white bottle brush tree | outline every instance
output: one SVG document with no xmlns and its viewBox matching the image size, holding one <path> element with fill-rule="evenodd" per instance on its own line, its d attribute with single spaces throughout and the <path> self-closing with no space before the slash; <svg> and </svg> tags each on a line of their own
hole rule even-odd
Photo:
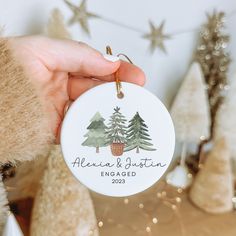
<svg viewBox="0 0 236 236">
<path fill-rule="evenodd" d="M 224 103 L 222 104 L 217 112 L 215 122 L 214 141 L 216 141 L 219 139 L 224 138 L 229 148 L 233 163 L 233 170 L 235 180 L 236 178 L 236 111 L 235 107 L 236 101 L 236 73 L 231 81 L 230 88 L 225 98 Z"/>
<path fill-rule="evenodd" d="M 175 185 L 184 185 L 178 187 L 186 187 L 187 183 L 187 173 L 185 163 L 187 151 L 187 146 L 191 143 L 196 145 L 200 143 L 201 139 L 207 139 L 209 136 L 210 126 L 209 109 L 209 105 L 205 85 L 203 75 L 199 64 L 195 62 L 191 66 L 184 80 L 174 101 L 173 105 L 171 109 L 171 113 L 173 120 L 175 128 L 177 141 L 182 142 L 182 151 L 180 165 L 183 171 L 182 172 L 181 183 Z M 173 180 L 178 181 L 178 177 L 177 179 L 176 176 L 169 176 L 169 182 Z M 183 172 L 186 173 L 183 176 Z"/>
<path fill-rule="evenodd" d="M 115 156 L 121 156 L 123 153 L 124 148 L 126 140 L 126 120 L 124 115 L 120 112 L 120 108 L 119 107 L 115 107 L 117 108 L 114 108 L 114 111 L 110 118 L 107 129 L 106 128 L 107 138 L 107 143 L 110 144 L 112 154 Z"/>
<path fill-rule="evenodd" d="M 83 136 L 88 138 L 81 144 L 84 146 L 95 147 L 96 149 L 96 153 L 99 153 L 99 148 L 102 147 L 107 146 L 106 137 L 107 137 L 106 132 L 106 126 L 104 123 L 105 119 L 101 116 L 99 112 L 97 112 L 90 121 L 91 122 L 89 126 L 87 128 L 89 131 Z"/>
<path fill-rule="evenodd" d="M 231 211 L 233 208 L 233 191 L 234 193 L 230 157 L 230 151 L 227 142 L 224 138 L 220 138 L 214 142 L 211 150 L 208 154 L 203 168 L 200 169 L 195 178 L 195 180 L 191 188 L 189 197 L 193 203 L 201 209 L 207 212 L 212 213 L 223 213 Z"/>
<path fill-rule="evenodd" d="M 148 133 L 148 127 L 140 116 L 138 112 L 136 112 L 136 113 L 132 119 L 129 122 L 127 133 L 127 142 L 126 146 L 125 151 L 129 151 L 135 149 L 136 149 L 136 153 L 139 153 L 141 148 L 142 149 L 148 151 L 155 151 L 156 149 L 152 147 L 154 145 L 150 142 L 151 140 L 150 136 Z"/>
</svg>

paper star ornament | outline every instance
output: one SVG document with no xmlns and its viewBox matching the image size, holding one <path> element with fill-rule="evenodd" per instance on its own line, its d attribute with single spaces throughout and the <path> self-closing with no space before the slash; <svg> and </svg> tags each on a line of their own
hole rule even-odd
<svg viewBox="0 0 236 236">
<path fill-rule="evenodd" d="M 72 11 L 73 15 L 70 19 L 69 21 L 69 25 L 76 24 L 74 23 L 79 23 L 82 29 L 88 34 L 90 34 L 89 30 L 88 19 L 91 18 L 99 18 L 99 16 L 95 14 L 88 11 L 87 8 L 86 0 L 83 0 L 79 6 L 77 6 L 70 2 L 66 0 L 64 0 L 67 5 L 70 9 Z"/>
<path fill-rule="evenodd" d="M 165 34 L 163 33 L 164 29 L 164 27 L 165 21 L 162 22 L 159 27 L 156 27 L 150 20 L 149 22 L 150 28 L 150 32 L 144 35 L 143 34 L 143 38 L 150 40 L 150 49 L 152 53 L 158 48 L 159 49 L 165 53 L 166 53 L 166 49 L 164 43 L 165 40 L 171 38 L 170 35 Z"/>
</svg>

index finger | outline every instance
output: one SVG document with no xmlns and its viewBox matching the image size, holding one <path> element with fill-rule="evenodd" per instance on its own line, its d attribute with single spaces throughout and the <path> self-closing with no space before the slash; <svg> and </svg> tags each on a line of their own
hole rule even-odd
<svg viewBox="0 0 236 236">
<path fill-rule="evenodd" d="M 34 48 L 34 52 L 39 60 L 46 66 L 48 70 L 53 71 L 73 72 L 77 72 L 88 76 L 93 75 L 102 76 L 107 75 L 113 73 L 118 69 L 120 65 L 120 61 L 118 60 L 113 61 L 106 58 L 98 51 L 84 43 L 71 40 L 67 39 L 53 39 L 44 37 L 40 37 L 29 36 L 27 39 L 27 44 Z M 24 36 L 23 40 L 26 38 Z"/>
</svg>

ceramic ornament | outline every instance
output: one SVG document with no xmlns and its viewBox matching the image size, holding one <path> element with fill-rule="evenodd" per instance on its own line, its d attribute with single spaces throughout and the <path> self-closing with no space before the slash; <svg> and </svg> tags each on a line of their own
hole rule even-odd
<svg viewBox="0 0 236 236">
<path fill-rule="evenodd" d="M 166 182 L 170 185 L 171 185 L 177 188 L 181 188 L 185 189 L 191 185 L 192 181 L 192 176 L 188 171 L 188 169 L 186 165 L 179 165 L 175 167 L 174 170 L 173 170 L 167 174 L 166 178 Z"/>
<path fill-rule="evenodd" d="M 170 164 L 173 154 L 175 142 L 175 137 L 173 124 L 170 116 L 167 110 L 157 97 L 142 87 L 129 83 L 122 82 L 122 90 L 124 97 L 116 95 L 116 83 L 109 83 L 98 86 L 88 91 L 78 98 L 72 105 L 68 111 L 63 122 L 61 136 L 61 142 L 62 150 L 66 164 L 77 179 L 86 186 L 92 190 L 98 193 L 110 196 L 127 196 L 141 192 L 153 185 L 164 173 Z"/>
</svg>

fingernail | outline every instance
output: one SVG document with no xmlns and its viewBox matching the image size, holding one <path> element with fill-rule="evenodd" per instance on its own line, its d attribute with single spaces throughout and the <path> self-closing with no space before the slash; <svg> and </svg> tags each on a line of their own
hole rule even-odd
<svg viewBox="0 0 236 236">
<path fill-rule="evenodd" d="M 107 60 L 111 62 L 115 62 L 120 60 L 119 57 L 107 54 L 103 54 L 103 57 Z"/>
</svg>

